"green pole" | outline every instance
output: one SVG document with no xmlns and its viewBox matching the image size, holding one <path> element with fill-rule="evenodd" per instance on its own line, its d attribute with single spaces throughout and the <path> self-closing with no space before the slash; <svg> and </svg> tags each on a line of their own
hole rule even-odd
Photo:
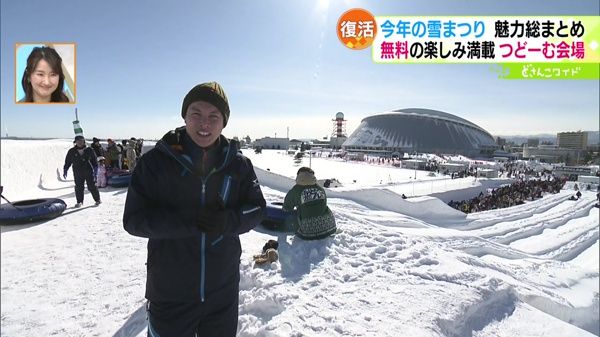
<svg viewBox="0 0 600 337">
<path fill-rule="evenodd" d="M 83 130 L 80 125 L 79 123 L 78 116 L 77 108 L 75 108 L 75 116 L 76 118 L 74 122 L 73 120 L 73 124 L 74 132 L 76 136 L 80 135 L 83 136 Z"/>
</svg>

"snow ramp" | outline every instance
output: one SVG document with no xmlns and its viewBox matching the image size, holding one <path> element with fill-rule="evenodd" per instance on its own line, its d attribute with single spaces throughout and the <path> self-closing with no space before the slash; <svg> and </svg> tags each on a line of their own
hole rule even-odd
<svg viewBox="0 0 600 337">
<path fill-rule="evenodd" d="M 350 200 L 369 208 L 395 212 L 422 220 L 435 225 L 445 225 L 450 222 L 459 223 L 466 221 L 466 214 L 450 207 L 437 198 L 427 196 L 408 199 L 404 199 L 399 195 L 388 190 L 382 189 L 370 188 L 366 189 L 353 191 L 337 191 L 330 189 L 326 189 L 329 198 L 337 198 Z M 295 182 L 293 179 L 255 167 L 255 171 L 261 185 L 286 193 L 294 186 Z"/>
</svg>

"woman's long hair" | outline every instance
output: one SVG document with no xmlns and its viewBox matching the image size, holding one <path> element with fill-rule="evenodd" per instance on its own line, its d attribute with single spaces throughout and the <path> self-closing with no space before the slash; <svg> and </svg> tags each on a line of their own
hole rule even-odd
<svg viewBox="0 0 600 337">
<path fill-rule="evenodd" d="M 63 91 L 64 81 L 65 77 L 62 68 L 62 59 L 55 49 L 43 46 L 45 47 L 35 47 L 27 58 L 27 65 L 22 78 L 22 85 L 25 95 L 24 102 L 33 102 L 33 89 L 29 78 L 33 73 L 41 59 L 43 59 L 49 64 L 53 71 L 59 75 L 59 80 L 57 88 L 51 95 L 51 102 L 69 102 L 69 99 Z"/>
</svg>

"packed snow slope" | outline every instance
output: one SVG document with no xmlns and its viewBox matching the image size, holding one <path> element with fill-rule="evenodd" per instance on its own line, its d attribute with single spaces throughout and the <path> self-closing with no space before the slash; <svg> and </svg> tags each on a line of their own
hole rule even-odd
<svg viewBox="0 0 600 337">
<path fill-rule="evenodd" d="M 569 201 L 570 189 L 515 207 L 466 215 L 449 208 L 441 200 L 425 195 L 447 193 L 472 197 L 477 188 L 486 189 L 507 181 L 432 178 L 419 171 L 415 182 L 414 171 L 325 158 L 306 158 L 298 163 L 281 151 L 265 151 L 261 154 L 245 151 L 254 163 L 267 201 L 280 201 L 291 186 L 299 165 L 313 166 L 319 179 L 336 178 L 345 186 L 328 190 L 329 204 L 336 217 L 340 232 L 330 238 L 310 242 L 259 228 L 241 236 L 242 247 L 238 336 L 448 336 L 594 336 L 599 334 L 599 216 L 594 193 L 585 191 L 580 201 Z M 102 205 L 95 207 L 87 191 L 83 209 L 68 208 L 62 216 L 49 221 L 1 227 L 1 336 L 145 336 L 146 325 L 144 303 L 146 240 L 128 235 L 122 228 L 122 215 L 127 189 L 101 188 Z M 71 207 L 75 202 L 71 171 L 65 181 L 59 175 L 71 140 L 27 141 L 2 140 L 0 145 L 2 194 L 11 201 L 44 197 L 60 197 Z M 268 267 L 255 267 L 251 259 L 268 239 L 279 240 L 280 261 Z M 403 201 L 399 194 L 404 193 L 411 197 Z"/>
</svg>

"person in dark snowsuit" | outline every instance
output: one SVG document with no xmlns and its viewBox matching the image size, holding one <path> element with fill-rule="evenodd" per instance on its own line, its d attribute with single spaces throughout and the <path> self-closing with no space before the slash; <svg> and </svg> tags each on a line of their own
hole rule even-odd
<svg viewBox="0 0 600 337">
<path fill-rule="evenodd" d="M 90 146 L 94 151 L 96 155 L 96 157 L 103 156 L 105 156 L 105 151 L 103 147 L 100 143 L 99 139 L 95 137 L 93 137 L 91 146 Z"/>
<path fill-rule="evenodd" d="M 181 112 L 186 125 L 169 132 L 149 151 L 140 158 L 133 173 L 126 200 L 123 221 L 125 230 L 133 235 L 148 238 L 147 278 L 146 289 L 148 324 L 148 336 L 192 337 L 197 336 L 209 337 L 214 336 L 234 337 L 237 333 L 241 246 L 239 236 L 257 226 L 265 216 L 266 204 L 251 162 L 240 153 L 238 143 L 221 135 L 222 129 L 226 126 L 230 112 L 226 96 L 218 83 L 212 82 L 197 85 L 185 96 Z"/>
<path fill-rule="evenodd" d="M 84 183 L 87 183 L 87 188 L 98 206 L 101 202 L 99 192 L 95 183 L 98 166 L 96 154 L 91 148 L 86 146 L 84 137 L 79 135 L 75 137 L 75 146 L 70 149 L 67 153 L 63 169 L 63 178 L 66 178 L 69 167 L 72 165 L 75 184 L 75 192 L 77 203 L 74 207 L 78 207 L 82 206 L 84 198 Z"/>
<path fill-rule="evenodd" d="M 128 169 L 128 167 L 126 161 L 127 140 L 122 140 L 120 144 L 116 144 L 119 148 L 121 154 L 120 157 L 120 162 L 121 164 L 120 169 Z"/>
</svg>

